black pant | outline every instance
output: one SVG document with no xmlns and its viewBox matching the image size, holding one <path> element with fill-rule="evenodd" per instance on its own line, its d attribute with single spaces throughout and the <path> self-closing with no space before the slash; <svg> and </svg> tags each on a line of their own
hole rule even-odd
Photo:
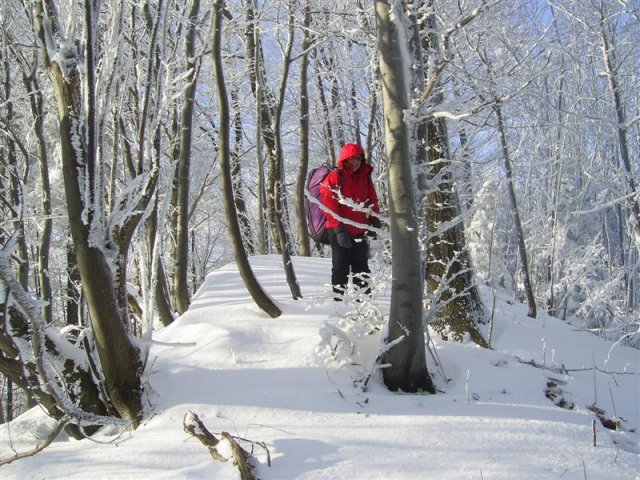
<svg viewBox="0 0 640 480">
<path fill-rule="evenodd" d="M 349 273 L 353 273 L 353 284 L 369 295 L 370 291 L 368 280 L 370 271 L 368 263 L 368 244 L 364 235 L 356 237 L 352 237 L 352 248 L 342 248 L 337 242 L 335 232 L 329 229 L 329 239 L 332 252 L 332 267 L 331 280 L 334 292 L 341 295 L 345 292 L 348 281 Z"/>
</svg>

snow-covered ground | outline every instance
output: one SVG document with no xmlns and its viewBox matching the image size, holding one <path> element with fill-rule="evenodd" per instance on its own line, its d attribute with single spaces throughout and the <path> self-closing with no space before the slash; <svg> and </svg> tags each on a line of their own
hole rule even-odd
<svg viewBox="0 0 640 480">
<path fill-rule="evenodd" d="M 612 344 L 551 317 L 527 318 L 525 306 L 497 298 L 492 350 L 434 339 L 427 363 L 440 393 L 433 395 L 388 393 L 376 372 L 363 390 L 360 378 L 372 370 L 378 334 L 356 341 L 355 363 L 338 347 L 336 362 L 330 352 L 336 341 L 327 335 L 332 325 L 351 335 L 358 328 L 347 328 L 357 305 L 333 303 L 327 284 L 331 261 L 320 258 L 294 258 L 294 262 L 304 300 L 292 301 L 279 256 L 254 257 L 252 261 L 257 277 L 284 312 L 280 318 L 270 319 L 252 303 L 233 264 L 211 274 L 194 297 L 190 310 L 170 326 L 157 331 L 151 355 L 149 414 L 137 431 L 121 433 L 107 427 L 91 440 L 75 441 L 62 435 L 40 454 L 0 467 L 1 479 L 213 479 L 240 478 L 233 464 L 214 461 L 204 446 L 182 428 L 188 411 L 197 414 L 209 430 L 265 443 L 271 460 L 261 446 L 253 446 L 259 479 L 532 479 L 639 479 L 640 351 Z M 39 409 L 33 409 L 0 429 L 1 458 L 33 447 L 48 433 L 51 423 Z M 618 431 L 606 429 L 599 419 L 596 423 L 596 447 L 591 436 L 595 410 L 606 420 L 621 419 Z M 383 312 L 389 307 L 383 292 L 376 300 Z M 493 299 L 484 291 L 489 308 Z"/>
</svg>

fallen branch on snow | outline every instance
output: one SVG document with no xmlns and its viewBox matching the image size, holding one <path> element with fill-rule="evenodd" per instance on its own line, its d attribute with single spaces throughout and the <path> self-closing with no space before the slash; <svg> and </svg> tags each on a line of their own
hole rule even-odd
<svg viewBox="0 0 640 480">
<path fill-rule="evenodd" d="M 242 480 L 256 480 L 253 455 L 242 448 L 237 440 L 245 441 L 251 443 L 253 450 L 253 445 L 259 445 L 266 451 L 268 463 L 270 467 L 270 452 L 264 443 L 260 442 L 256 442 L 232 436 L 227 432 L 220 432 L 221 439 L 219 439 L 207 429 L 197 415 L 192 412 L 188 412 L 185 416 L 183 423 L 185 431 L 196 438 L 204 445 L 208 448 L 209 452 L 214 459 L 221 462 L 226 462 L 230 459 L 219 452 L 226 450 L 220 447 L 226 442 L 232 453 L 233 460 L 233 464 L 237 466 Z"/>
<path fill-rule="evenodd" d="M 9 458 L 0 460 L 0 466 L 8 464 L 14 461 L 26 458 L 34 455 L 45 449 L 47 447 L 56 439 L 59 434 L 70 420 L 70 417 L 65 416 L 61 419 L 60 419 L 54 428 L 45 439 L 44 442 L 38 445 L 31 450 L 25 452 L 19 453 Z"/>
<path fill-rule="evenodd" d="M 541 369 L 564 375 L 574 372 L 598 371 L 598 372 L 609 375 L 640 375 L 638 372 L 616 371 L 612 371 L 606 370 L 596 367 L 571 368 L 567 368 L 563 365 L 552 365 L 548 366 L 544 364 L 541 364 L 532 359 L 530 360 L 526 360 L 518 356 L 515 356 L 518 362 L 523 364 L 532 366 Z"/>
</svg>

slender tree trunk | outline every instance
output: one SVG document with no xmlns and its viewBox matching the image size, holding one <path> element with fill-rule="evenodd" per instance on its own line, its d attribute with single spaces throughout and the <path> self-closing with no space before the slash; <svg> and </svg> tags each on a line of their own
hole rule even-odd
<svg viewBox="0 0 640 480">
<path fill-rule="evenodd" d="M 258 242 L 258 252 L 263 255 L 270 251 L 269 244 L 269 238 L 267 226 L 266 197 L 266 188 L 263 151 L 262 144 L 262 134 L 260 118 L 261 106 L 261 100 L 259 95 L 256 99 L 256 159 L 258 170 L 258 219 L 259 223 Z"/>
<path fill-rule="evenodd" d="M 49 175 L 48 155 L 44 127 L 44 110 L 42 92 L 35 76 L 28 76 L 24 73 L 23 80 L 26 90 L 30 93 L 29 97 L 31 109 L 34 120 L 34 129 L 37 140 L 40 172 L 42 213 L 44 217 L 41 223 L 42 229 L 38 251 L 38 268 L 39 274 L 40 296 L 47 303 L 43 308 L 43 317 L 48 325 L 53 322 L 52 304 L 52 292 L 49 274 L 49 257 L 53 226 L 51 199 L 51 191 Z"/>
<path fill-rule="evenodd" d="M 325 138 L 327 151 L 332 165 L 336 165 L 336 150 L 333 137 L 333 129 L 331 123 L 331 117 L 325 94 L 325 89 L 323 84 L 322 77 L 319 66 L 321 62 L 320 61 L 318 52 L 319 48 L 313 48 L 313 58 L 314 58 L 316 86 L 322 109 L 323 125 L 323 137 Z"/>
<path fill-rule="evenodd" d="M 284 166 L 281 127 L 281 122 L 291 61 L 291 55 L 294 39 L 294 25 L 295 19 L 292 0 L 288 1 L 288 38 L 284 56 L 284 65 L 273 122 L 274 128 L 275 151 L 271 163 L 273 171 L 272 177 L 272 185 L 269 191 L 273 198 L 273 206 L 274 210 L 273 217 L 280 242 L 280 249 L 282 253 L 283 263 L 287 282 L 294 300 L 302 298 L 302 294 L 297 279 L 291 258 L 295 250 L 294 245 L 287 227 L 290 223 L 288 219 L 288 211 L 285 192 Z"/>
<path fill-rule="evenodd" d="M 266 219 L 266 224 L 271 227 L 270 232 L 278 253 L 282 253 L 281 249 L 282 243 L 278 237 L 279 233 L 276 219 L 277 211 L 274 201 L 275 169 L 274 165 L 277 161 L 274 157 L 277 150 L 274 130 L 275 126 L 275 116 L 276 100 L 273 94 L 269 92 L 265 82 L 264 59 L 261 38 L 255 13 L 256 8 L 255 0 L 245 0 L 246 30 L 245 34 L 247 58 L 250 76 L 250 83 L 257 106 L 257 122 L 260 133 L 260 155 L 258 159 L 262 168 L 262 152 L 266 155 L 267 167 L 265 195 Z"/>
<path fill-rule="evenodd" d="M 221 171 L 221 179 L 224 205 L 227 223 L 233 249 L 240 274 L 247 289 L 258 306 L 274 319 L 280 316 L 282 312 L 273 301 L 260 286 L 250 266 L 242 241 L 234 200 L 230 163 L 230 146 L 229 133 L 230 127 L 229 106 L 223 70 L 221 51 L 222 17 L 225 6 L 224 0 L 218 0 L 214 5 L 212 23 L 212 43 L 213 71 L 220 118 L 218 152 Z"/>
<path fill-rule="evenodd" d="M 158 198 L 156 195 L 153 208 L 145 223 L 145 229 L 150 272 L 152 293 L 155 307 L 160 321 L 166 327 L 174 321 L 173 312 L 171 306 L 166 274 L 164 268 L 161 257 L 157 240 L 158 230 L 157 226 L 158 222 Z"/>
<path fill-rule="evenodd" d="M 81 302 L 81 280 L 78 269 L 75 252 L 75 247 L 71 238 L 68 234 L 65 244 L 66 260 L 66 290 L 65 313 L 67 325 L 81 325 L 81 311 L 82 307 Z"/>
<path fill-rule="evenodd" d="M 1 160 L 7 164 L 3 166 L 4 173 L 9 179 L 8 185 L 9 189 L 9 213 L 13 222 L 14 228 L 17 233 L 15 237 L 17 244 L 16 254 L 20 259 L 18 267 L 18 277 L 21 287 L 28 289 L 30 265 L 24 225 L 24 213 L 22 209 L 24 205 L 21 198 L 22 185 L 26 185 L 26 178 L 19 178 L 18 160 L 16 142 L 13 135 L 4 135 L 6 157 Z M 9 59 L 8 52 L 8 41 L 2 29 L 2 44 L 0 52 L 0 60 L 3 64 L 4 75 L 2 89 L 3 114 L 2 124 L 10 126 L 16 121 L 14 117 L 14 103 L 11 99 L 11 69 L 12 63 Z M 29 171 L 27 167 L 25 174 Z"/>
<path fill-rule="evenodd" d="M 235 138 L 233 150 L 231 154 L 231 172 L 234 183 L 234 197 L 244 243 L 246 247 L 248 255 L 255 254 L 257 250 L 253 238 L 253 234 L 244 196 L 242 179 L 240 158 L 241 158 L 243 131 L 241 114 L 238 99 L 237 87 L 231 93 L 233 116 L 233 122 Z"/>
<path fill-rule="evenodd" d="M 340 147 L 346 143 L 344 131 L 344 121 L 342 113 L 342 108 L 340 100 L 340 93 L 338 81 L 336 74 L 336 65 L 335 58 L 332 56 L 328 58 L 324 57 L 324 66 L 329 75 L 331 106 L 331 118 L 334 119 L 334 130 L 337 143 Z M 326 51 L 323 47 L 320 52 L 326 53 Z"/>
<path fill-rule="evenodd" d="M 185 45 L 185 55 L 187 60 L 186 71 L 190 72 L 191 77 L 185 91 L 180 123 L 180 153 L 178 163 L 178 178 L 177 227 L 175 269 L 176 309 L 179 314 L 186 312 L 190 304 L 190 294 L 188 281 L 189 271 L 189 205 L 191 152 L 193 115 L 196 89 L 200 66 L 200 62 L 195 53 L 196 30 L 198 25 L 198 17 L 200 5 L 200 0 L 192 0 L 191 8 L 188 17 L 188 26 Z"/>
<path fill-rule="evenodd" d="M 502 112 L 501 104 L 499 100 L 495 98 L 495 103 L 494 112 L 496 115 L 498 123 L 498 129 L 507 181 L 507 187 L 511 209 L 511 214 L 516 232 L 518 248 L 522 271 L 524 288 L 528 304 L 528 317 L 535 318 L 537 314 L 536 302 L 531 283 L 529 271 L 529 267 L 524 236 L 513 183 L 513 177 L 509 152 L 507 143 L 505 127 Z"/>
<path fill-rule="evenodd" d="M 282 256 L 287 282 L 294 300 L 302 297 L 290 256 L 293 244 L 285 227 L 287 215 L 286 200 L 284 196 L 283 158 L 283 151 L 281 143 L 281 119 L 291 59 L 291 54 L 293 43 L 293 29 L 294 23 L 293 6 L 289 3 L 289 21 L 288 28 L 289 36 L 284 56 L 284 68 L 281 79 L 278 98 L 265 87 L 264 57 L 259 39 L 256 38 L 255 7 L 253 0 L 249 0 L 246 10 L 247 20 L 247 51 L 252 73 L 252 87 L 255 98 L 261 97 L 259 103 L 262 107 L 260 119 L 264 143 L 267 149 L 268 166 L 267 183 L 267 201 L 269 217 L 279 252 Z"/>
<path fill-rule="evenodd" d="M 615 64 L 616 53 L 614 46 L 607 36 L 604 12 L 602 12 L 600 30 L 602 45 L 602 50 L 606 67 L 606 72 L 610 90 L 613 98 L 617 126 L 616 130 L 618 142 L 619 158 L 625 172 L 630 197 L 626 204 L 629 214 L 629 235 L 631 244 L 635 244 L 636 250 L 640 249 L 640 202 L 637 187 L 632 170 L 627 135 L 629 125 L 620 90 L 618 74 Z M 623 278 L 626 295 L 625 301 L 627 312 L 632 312 L 634 301 L 634 283 L 636 275 L 629 275 L 626 270 Z M 621 265 L 625 266 L 625 245 L 622 227 L 622 211 L 617 217 L 620 224 L 620 245 Z M 633 262 L 627 261 L 627 265 L 632 266 Z M 628 255 L 634 255 L 632 250 Z"/>
<path fill-rule="evenodd" d="M 311 256 L 311 251 L 305 207 L 305 196 L 306 180 L 308 171 L 309 159 L 309 109 L 308 86 L 308 62 L 310 45 L 312 43 L 309 32 L 311 17 L 309 1 L 305 0 L 304 6 L 303 35 L 301 44 L 302 52 L 300 71 L 300 161 L 298 168 L 298 172 L 296 186 L 296 212 L 298 231 L 298 243 L 302 256 Z"/>
<path fill-rule="evenodd" d="M 624 107 L 621 96 L 617 72 L 614 66 L 615 51 L 613 49 L 607 36 L 604 24 L 604 12 L 601 22 L 602 22 L 600 32 L 602 43 L 602 48 L 610 90 L 613 97 L 617 126 L 618 147 L 621 161 L 625 171 L 630 194 L 632 195 L 628 202 L 631 218 L 631 228 L 636 238 L 635 243 L 640 248 L 640 201 L 634 193 L 638 192 L 631 167 L 631 161 L 627 137 L 628 125 Z"/>
<path fill-rule="evenodd" d="M 560 193 L 562 182 L 563 168 L 561 151 L 562 133 L 562 127 L 564 124 L 564 86 L 564 73 L 560 79 L 558 103 L 558 129 L 555 148 L 550 156 L 553 160 L 552 167 L 552 173 L 550 182 L 551 200 L 551 205 L 549 215 L 550 222 L 549 229 L 551 233 L 551 242 L 550 251 L 547 262 L 547 281 L 549 285 L 549 295 L 547 303 L 547 313 L 552 316 L 556 316 L 555 279 L 555 274 L 557 259 L 558 227 L 557 229 L 558 220 Z M 562 65 L 562 72 L 564 72 L 564 62 Z"/>
<path fill-rule="evenodd" d="M 413 189 L 413 181 L 408 129 L 403 115 L 408 106 L 408 93 L 405 88 L 405 74 L 397 25 L 391 18 L 391 6 L 387 0 L 375 0 L 377 24 L 379 61 L 382 81 L 383 104 L 385 125 L 385 139 L 389 168 L 389 202 L 392 243 L 392 282 L 388 340 L 389 347 L 385 360 L 390 366 L 383 370 L 384 382 L 390 390 L 401 390 L 407 392 L 425 391 L 436 393 L 428 372 L 426 363 L 422 300 L 423 286 L 417 223 Z M 402 12 L 396 10 L 393 14 L 403 16 Z"/>
</svg>

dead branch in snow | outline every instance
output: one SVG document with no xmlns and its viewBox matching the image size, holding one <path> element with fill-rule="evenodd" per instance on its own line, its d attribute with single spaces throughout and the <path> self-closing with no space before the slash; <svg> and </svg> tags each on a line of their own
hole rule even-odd
<svg viewBox="0 0 640 480">
<path fill-rule="evenodd" d="M 262 447 L 267 453 L 268 464 L 270 467 L 270 453 L 264 442 L 256 442 L 233 436 L 226 432 L 220 432 L 220 439 L 210 432 L 196 414 L 192 412 L 188 412 L 185 416 L 183 423 L 185 431 L 196 438 L 204 445 L 208 448 L 209 452 L 214 459 L 221 462 L 226 462 L 230 459 L 220 452 L 225 450 L 219 447 L 226 441 L 232 453 L 233 463 L 238 469 L 241 475 L 241 480 L 256 480 L 254 461 L 253 455 L 245 450 L 238 442 L 238 440 L 248 442 L 252 445 L 258 445 Z"/>
<path fill-rule="evenodd" d="M 47 447 L 54 441 L 69 421 L 71 419 L 67 416 L 66 416 L 59 420 L 54 428 L 45 439 L 44 442 L 38 445 L 31 450 L 25 452 L 19 453 L 9 458 L 0 460 L 0 466 L 8 464 L 14 461 L 26 458 L 34 455 L 45 449 Z"/>
</svg>

